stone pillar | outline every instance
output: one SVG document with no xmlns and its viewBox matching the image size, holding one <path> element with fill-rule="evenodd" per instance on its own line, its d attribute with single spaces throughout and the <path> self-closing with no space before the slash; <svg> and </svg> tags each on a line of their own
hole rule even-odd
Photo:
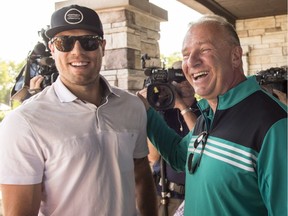
<svg viewBox="0 0 288 216">
<path fill-rule="evenodd" d="M 141 56 L 146 53 L 152 58 L 146 62 L 146 66 L 161 66 L 160 57 L 159 41 L 160 37 L 160 22 L 168 20 L 166 11 L 153 4 L 149 3 L 149 1 L 129 0 L 98 1 L 80 0 L 69 0 L 67 1 L 56 3 L 56 9 L 72 4 L 77 4 L 89 7 L 96 10 L 103 24 L 104 36 L 106 40 L 106 49 L 102 67 L 101 74 L 108 80 L 110 84 L 132 92 L 134 92 L 142 88 L 145 77 L 142 67 L 141 60 Z"/>
</svg>

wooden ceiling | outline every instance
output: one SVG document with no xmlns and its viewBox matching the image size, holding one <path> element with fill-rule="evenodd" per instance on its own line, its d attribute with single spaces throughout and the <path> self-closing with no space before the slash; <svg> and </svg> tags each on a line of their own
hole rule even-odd
<svg viewBox="0 0 288 216">
<path fill-rule="evenodd" d="M 211 12 L 223 16 L 233 24 L 235 24 L 235 21 L 239 19 L 244 19 L 264 17 L 269 16 L 282 15 L 287 14 L 287 0 L 176 0 L 199 12 L 203 14 Z"/>
</svg>

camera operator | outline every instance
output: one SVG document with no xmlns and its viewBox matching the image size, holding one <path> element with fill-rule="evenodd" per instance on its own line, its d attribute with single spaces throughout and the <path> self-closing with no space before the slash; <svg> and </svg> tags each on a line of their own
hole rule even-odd
<svg viewBox="0 0 288 216">
<path fill-rule="evenodd" d="M 20 103 L 43 90 L 46 87 L 52 84 L 56 80 L 58 76 L 58 72 L 55 63 L 54 59 L 53 59 L 49 48 L 47 45 L 49 40 L 45 34 L 45 29 L 41 29 L 38 33 L 39 36 L 41 36 L 42 40 L 37 42 L 37 43 L 27 56 L 25 65 L 22 68 L 16 78 L 15 83 L 11 91 L 11 101 L 16 100 L 20 102 Z"/>
<path fill-rule="evenodd" d="M 184 199 L 185 183 L 185 173 L 183 172 L 179 173 L 174 170 L 167 164 L 161 166 L 161 159 L 160 155 L 154 146 L 150 142 L 148 138 L 148 142 L 149 152 L 148 158 L 152 168 L 156 186 L 157 190 L 158 208 L 158 212 L 159 216 L 165 215 L 169 216 L 174 214 L 177 209 Z M 168 125 L 176 131 L 180 135 L 184 137 L 194 126 L 198 115 L 200 115 L 199 111 L 196 104 L 196 100 L 194 96 L 194 90 L 187 80 L 185 80 L 179 83 L 172 81 L 172 85 L 174 86 L 175 94 L 175 100 L 174 107 L 166 110 L 160 111 Z M 171 66 L 175 69 L 181 69 L 182 61 L 177 61 Z M 162 182 L 166 182 L 167 196 L 163 198 L 163 191 Z M 161 179 L 162 178 L 161 173 L 165 173 L 165 180 Z M 145 91 L 143 89 L 142 93 Z"/>
<path fill-rule="evenodd" d="M 269 85 L 261 85 L 262 88 L 269 93 L 275 97 L 279 100 L 286 105 L 287 105 L 287 94 L 285 92 L 281 91 L 278 89 L 274 88 Z"/>
<path fill-rule="evenodd" d="M 42 90 L 41 87 L 40 88 L 42 81 L 43 83 L 44 77 L 42 75 L 38 75 L 36 76 L 32 78 L 31 77 L 29 89 L 28 91 L 29 93 L 28 97 L 32 96 L 38 93 Z"/>
<path fill-rule="evenodd" d="M 275 96 L 283 103 L 287 105 L 287 94 L 283 92 L 276 89 L 272 89 L 273 95 L 277 95 Z"/>
</svg>

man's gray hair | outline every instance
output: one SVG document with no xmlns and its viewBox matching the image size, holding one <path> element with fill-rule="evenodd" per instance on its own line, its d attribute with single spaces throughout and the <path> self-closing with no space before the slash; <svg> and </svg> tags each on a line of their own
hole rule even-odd
<svg viewBox="0 0 288 216">
<path fill-rule="evenodd" d="M 207 14 L 209 15 L 205 15 L 199 18 L 197 21 L 189 23 L 189 29 L 197 25 L 202 24 L 208 23 L 212 23 L 216 25 L 222 26 L 232 38 L 232 43 L 240 46 L 240 41 L 237 33 L 233 25 L 227 21 L 224 17 L 217 15 L 211 14 Z"/>
</svg>

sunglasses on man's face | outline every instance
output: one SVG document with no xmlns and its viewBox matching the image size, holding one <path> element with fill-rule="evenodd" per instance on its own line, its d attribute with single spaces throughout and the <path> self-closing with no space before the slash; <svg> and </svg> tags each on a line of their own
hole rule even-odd
<svg viewBox="0 0 288 216">
<path fill-rule="evenodd" d="M 194 174 L 197 169 L 200 165 L 201 159 L 206 145 L 208 136 L 208 132 L 206 131 L 204 131 L 200 133 L 194 142 L 194 152 L 189 154 L 188 161 L 188 169 L 190 174 Z M 201 142 L 202 145 L 200 146 L 201 148 L 200 154 L 196 154 L 195 151 Z"/>
<path fill-rule="evenodd" d="M 102 39 L 100 36 L 92 35 L 86 35 L 82 36 L 54 36 L 56 37 L 52 38 L 51 43 L 54 44 L 57 49 L 58 50 L 62 52 L 69 52 L 73 49 L 76 42 L 78 40 L 82 48 L 86 51 L 93 51 L 98 49 L 100 43 L 102 43 Z"/>
</svg>

